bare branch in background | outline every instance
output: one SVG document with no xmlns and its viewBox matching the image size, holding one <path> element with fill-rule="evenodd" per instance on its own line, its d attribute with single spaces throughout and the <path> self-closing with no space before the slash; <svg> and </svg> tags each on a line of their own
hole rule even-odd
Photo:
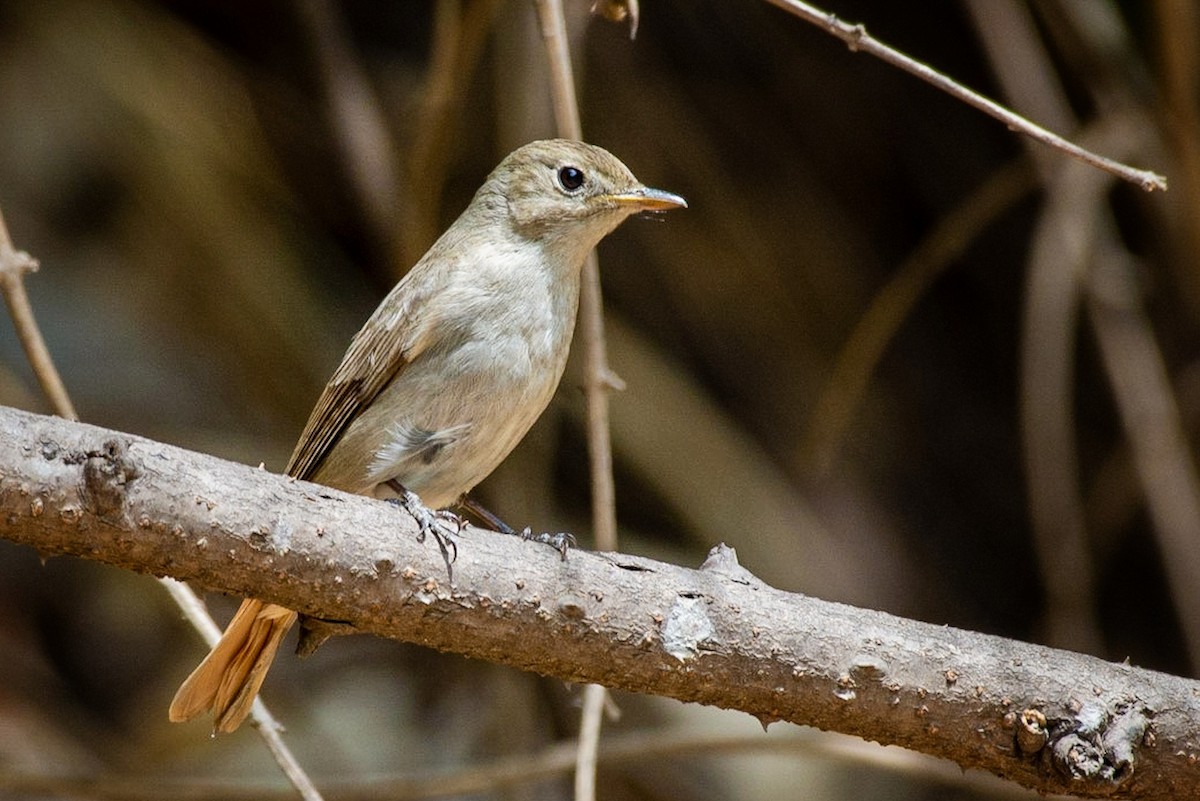
<svg viewBox="0 0 1200 801">
<path fill-rule="evenodd" d="M 0 212 L 0 291 L 3 295 L 19 339 L 41 388 L 57 414 L 67 419 L 79 419 L 59 373 L 54 364 L 34 316 L 24 285 L 24 275 L 38 269 L 38 262 L 27 253 L 14 249 L 2 212 Z"/>
<path fill-rule="evenodd" d="M 1038 555 L 1049 600 L 1047 627 L 1051 643 L 1097 653 L 1101 647 L 1094 573 L 1084 518 L 1073 409 L 1078 309 L 1085 304 L 1133 456 L 1193 668 L 1200 664 L 1200 556 L 1194 546 L 1200 523 L 1200 482 L 1163 357 L 1137 290 L 1135 257 L 1124 247 L 1109 201 L 1110 182 L 1051 162 L 1041 153 L 1034 153 L 1041 172 L 1047 177 L 1048 200 L 1031 255 L 1023 389 L 1027 468 Z M 977 2 L 971 4 L 994 67 L 1014 104 L 1066 127 L 1076 124 L 1064 89 L 1056 82 L 1050 57 L 1041 46 L 1034 22 L 1019 5 Z M 1102 137 L 1097 149 L 1131 154 L 1148 150 L 1153 126 L 1133 109 L 1136 100 L 1113 89 L 1109 82 L 1098 80 L 1089 88 L 1099 109 L 1099 122 L 1084 138 Z M 1072 27 L 1086 45 L 1098 50 L 1104 45 L 1089 40 L 1095 26 L 1072 16 Z M 1102 3 L 1088 12 L 1107 14 Z"/>
<path fill-rule="evenodd" d="M 59 416 L 74 421 L 78 419 L 60 376 L 46 347 L 24 289 L 24 273 L 36 267 L 37 262 L 27 254 L 13 249 L 8 231 L 0 212 L 0 287 L 9 305 L 11 315 L 30 362 L 45 392 Z M 250 718 L 284 775 L 305 801 L 322 801 L 322 796 L 281 737 L 283 728 L 260 699 L 255 702 Z M 159 580 L 188 619 L 210 646 L 216 643 L 220 632 L 201 601 L 189 587 L 167 578 Z"/>
<path fill-rule="evenodd" d="M 1090 238 L 1077 232 L 1091 228 L 1099 215 L 1112 180 L 1107 176 L 1072 165 L 1047 186 L 1047 199 L 1029 260 L 1021 342 L 1021 428 L 1035 550 L 1047 598 L 1044 625 L 1046 640 L 1057 645 L 1095 652 L 1103 647 L 1098 623 L 1094 570 L 1086 533 L 1074 420 L 1075 364 L 1079 326 L 1081 279 L 1093 252 Z M 1107 136 L 1109 142 L 1128 133 L 1128 126 Z"/>
<path fill-rule="evenodd" d="M 843 41 L 854 52 L 866 52 L 904 71 L 916 76 L 956 98 L 1004 123 L 1010 128 L 1092 166 L 1110 173 L 1147 191 L 1167 189 L 1166 178 L 1150 171 L 1133 168 L 1085 149 L 1041 127 L 995 102 L 963 86 L 947 76 L 872 38 L 863 26 L 846 23 L 799 0 L 767 0 L 771 3 L 825 30 Z"/>
<path fill-rule="evenodd" d="M 578 326 L 582 335 L 584 385 L 587 413 L 587 440 L 588 444 L 594 542 L 598 550 L 616 551 L 618 547 L 615 492 L 608 393 L 620 384 L 608 364 L 598 257 L 593 249 L 583 267 Z M 582 140 L 583 136 L 572 67 L 567 28 L 561 0 L 534 0 L 550 66 L 553 103 L 559 136 Z M 589 687 L 584 697 L 575 785 L 575 801 L 594 801 L 596 758 L 606 692 L 602 687 Z M 636 31 L 636 10 L 633 24 Z"/>
</svg>

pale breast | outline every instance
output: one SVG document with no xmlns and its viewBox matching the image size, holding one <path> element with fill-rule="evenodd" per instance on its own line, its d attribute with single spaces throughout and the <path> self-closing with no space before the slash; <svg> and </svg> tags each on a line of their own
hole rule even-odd
<svg viewBox="0 0 1200 801">
<path fill-rule="evenodd" d="M 536 280 L 522 289 L 527 298 L 534 295 L 539 302 L 505 303 L 512 287 L 491 287 L 477 278 L 470 291 L 463 295 L 454 328 L 405 369 L 348 428 L 320 472 L 353 472 L 352 491 L 384 497 L 393 494 L 384 482 L 394 478 L 435 508 L 450 505 L 495 469 L 527 433 L 552 398 L 565 366 L 574 324 L 577 291 L 567 291 L 567 298 L 552 295 L 546 283 Z M 355 454 L 371 453 L 371 458 L 354 466 L 346 462 Z"/>
</svg>

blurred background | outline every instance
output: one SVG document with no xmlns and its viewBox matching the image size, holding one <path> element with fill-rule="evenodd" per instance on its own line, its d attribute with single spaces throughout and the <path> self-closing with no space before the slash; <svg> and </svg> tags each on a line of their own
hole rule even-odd
<svg viewBox="0 0 1200 801">
<path fill-rule="evenodd" d="M 632 219 L 600 246 L 612 368 L 628 385 L 611 400 L 621 548 L 694 567 L 721 540 L 761 579 L 781 588 L 1192 676 L 1200 658 L 1200 499 L 1191 440 L 1200 421 L 1200 113 L 1200 7 L 1188 0 L 922 0 L 837 0 L 823 8 L 1065 135 L 1170 178 L 1171 191 L 1148 194 L 1026 141 L 961 103 L 763 2 L 644 2 L 637 36 L 567 0 L 584 131 L 651 185 L 684 194 L 691 207 L 653 222 Z M 26 283 L 44 332 L 83 420 L 280 471 L 321 387 L 373 306 L 463 207 L 495 163 L 518 144 L 554 134 L 545 55 L 530 2 L 303 2 L 7 0 L 0 2 L 0 205 L 15 243 L 43 265 Z M 0 774 L 119 776 L 152 788 L 163 777 L 211 782 L 209 798 L 246 786 L 287 791 L 252 729 L 212 741 L 206 722 L 168 726 L 165 707 L 204 649 L 159 586 L 147 577 L 0 543 Z M 335 641 L 309 660 L 280 659 L 263 692 L 319 786 L 462 770 L 539 752 L 577 729 L 578 688 L 393 642 L 361 637 Z M 741 736 L 765 750 L 647 758 L 601 768 L 601 798 L 994 798 L 1014 793 L 886 750 L 822 736 L 781 756 L 766 744 L 797 729 L 657 699 L 617 695 L 624 716 L 604 736 L 654 731 Z M 514 524 L 591 536 L 582 399 L 574 366 L 548 414 L 478 495 Z M 0 404 L 47 412 L 9 325 L 0 323 Z M 474 797 L 569 798 L 566 777 L 503 785 Z M 208 595 L 222 622 L 237 600 Z"/>
</svg>

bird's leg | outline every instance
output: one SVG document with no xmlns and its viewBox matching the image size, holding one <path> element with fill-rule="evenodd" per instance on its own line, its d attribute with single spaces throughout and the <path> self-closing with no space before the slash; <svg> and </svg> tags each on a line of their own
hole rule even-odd
<svg viewBox="0 0 1200 801">
<path fill-rule="evenodd" d="M 452 562 L 457 558 L 457 547 L 453 537 L 462 532 L 465 523 L 460 517 L 447 510 L 433 510 L 426 506 L 416 493 L 409 490 L 394 478 L 386 482 L 400 497 L 387 501 L 400 506 L 412 516 L 419 526 L 418 542 L 424 542 L 426 535 L 431 534 L 439 547 L 447 568 L 448 577 L 452 582 Z"/>
<path fill-rule="evenodd" d="M 516 530 L 476 500 L 467 495 L 463 495 L 459 500 L 459 505 L 480 518 L 498 532 L 549 545 L 559 551 L 562 560 L 566 560 L 569 548 L 576 546 L 576 541 L 572 534 L 561 532 L 553 534 L 544 532 L 535 535 L 528 526 L 520 531 Z"/>
</svg>

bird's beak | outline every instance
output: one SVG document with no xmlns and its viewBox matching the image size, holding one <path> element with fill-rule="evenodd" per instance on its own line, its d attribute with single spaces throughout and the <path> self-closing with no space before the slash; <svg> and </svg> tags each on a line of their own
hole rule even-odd
<svg viewBox="0 0 1200 801">
<path fill-rule="evenodd" d="M 676 194 L 662 190 L 641 186 L 624 192 L 605 195 L 603 198 L 620 206 L 630 206 L 640 212 L 662 212 L 677 208 L 687 208 L 687 203 L 684 198 Z"/>
</svg>

